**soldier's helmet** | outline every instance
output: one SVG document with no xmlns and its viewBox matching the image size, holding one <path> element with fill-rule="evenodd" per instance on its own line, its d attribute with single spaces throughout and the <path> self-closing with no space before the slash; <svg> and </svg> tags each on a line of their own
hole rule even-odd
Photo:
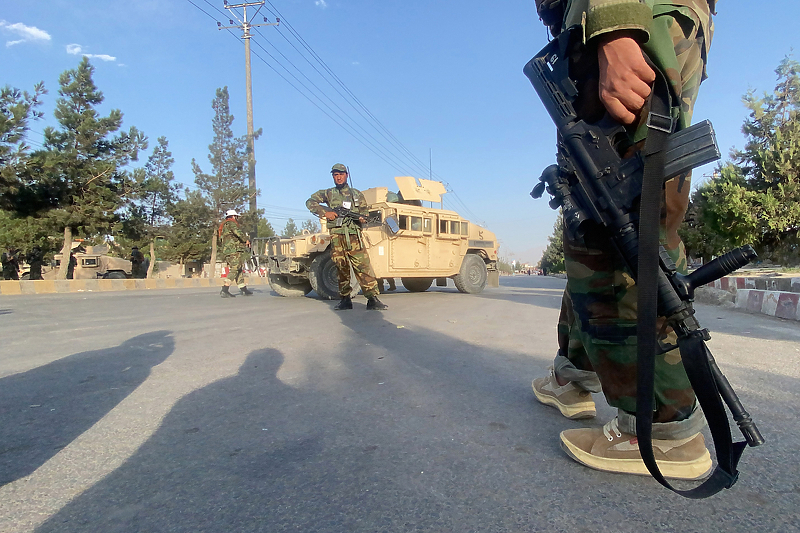
<svg viewBox="0 0 800 533">
<path fill-rule="evenodd" d="M 231 210 L 227 210 L 225 216 L 227 217 L 225 218 L 232 216 L 240 216 L 238 212 L 234 209 L 229 209 Z"/>
<path fill-rule="evenodd" d="M 347 168 L 344 164 L 338 163 L 334 165 L 333 166 L 331 172 L 331 173 L 336 172 L 347 172 Z"/>
</svg>

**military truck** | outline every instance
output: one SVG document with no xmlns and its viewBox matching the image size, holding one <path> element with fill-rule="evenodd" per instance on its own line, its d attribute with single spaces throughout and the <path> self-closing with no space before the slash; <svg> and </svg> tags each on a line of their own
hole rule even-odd
<svg viewBox="0 0 800 533">
<path fill-rule="evenodd" d="M 108 256 L 108 245 L 89 246 L 78 242 L 73 242 L 72 248 L 76 263 L 72 279 L 126 279 L 131 277 L 131 261 L 121 258 Z M 56 279 L 62 259 L 62 254 L 54 254 L 54 268 L 43 274 L 44 279 Z"/>
<path fill-rule="evenodd" d="M 423 202 L 439 203 L 446 190 L 441 182 L 410 177 L 395 177 L 399 194 L 391 192 L 385 186 L 362 191 L 369 206 L 369 216 L 362 232 L 363 244 L 367 251 L 376 278 L 401 278 L 404 287 L 411 292 L 425 292 L 435 281 L 438 286 L 446 286 L 448 277 L 453 280 L 458 290 L 465 293 L 479 293 L 488 285 L 499 286 L 499 272 L 497 268 L 498 242 L 493 233 L 463 218 L 456 211 L 424 206 Z M 293 238 L 275 237 L 267 239 L 263 258 L 269 269 L 269 282 L 273 292 L 286 297 L 304 296 L 313 290 L 323 299 L 339 299 L 337 269 L 331 258 L 331 235 L 324 229 L 321 233 L 304 232 Z M 359 290 L 355 276 L 351 275 L 354 295 Z M 327 227 L 323 218 L 320 227 Z"/>
</svg>

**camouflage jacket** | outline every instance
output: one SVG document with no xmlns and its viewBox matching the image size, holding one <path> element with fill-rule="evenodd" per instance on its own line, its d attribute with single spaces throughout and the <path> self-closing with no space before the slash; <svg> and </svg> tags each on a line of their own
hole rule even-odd
<svg viewBox="0 0 800 533">
<path fill-rule="evenodd" d="M 219 235 L 221 242 L 221 256 L 226 256 L 238 253 L 249 252 L 246 243 L 248 239 L 243 233 L 236 221 L 232 220 L 226 220 L 220 227 Z"/>
<path fill-rule="evenodd" d="M 364 196 L 360 191 L 345 185 L 340 189 L 336 187 L 317 191 L 306 201 L 306 207 L 315 215 L 321 218 L 325 216 L 325 213 L 337 207 L 343 207 L 365 217 L 369 214 L 368 206 Z M 332 221 L 327 220 L 327 227 L 330 233 L 344 233 L 357 234 L 361 227 L 350 219 L 338 218 Z M 326 204 L 328 208 L 321 205 Z"/>
<path fill-rule="evenodd" d="M 640 42 L 644 43 L 649 40 L 653 17 L 670 12 L 684 13 L 690 9 L 699 17 L 704 35 L 710 36 L 713 30 L 712 12 L 715 8 L 716 0 L 564 0 L 566 7 L 562 29 L 581 26 L 583 31 L 583 41 L 587 42 L 608 32 L 626 30 L 640 33 Z M 709 37 L 706 41 L 706 54 L 711 41 Z M 541 0 L 537 0 L 538 7 Z"/>
</svg>

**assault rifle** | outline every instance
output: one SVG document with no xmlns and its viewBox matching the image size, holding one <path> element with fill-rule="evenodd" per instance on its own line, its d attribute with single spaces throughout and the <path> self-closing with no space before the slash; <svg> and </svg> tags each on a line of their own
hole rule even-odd
<svg viewBox="0 0 800 533">
<path fill-rule="evenodd" d="M 360 219 L 365 217 L 353 211 L 342 206 L 331 208 L 337 215 L 336 223 L 337 227 L 341 227 L 344 222 L 349 220 L 355 223 L 360 226 Z"/>
<path fill-rule="evenodd" d="M 604 228 L 636 280 L 639 276 L 639 207 L 645 175 L 645 158 L 639 153 L 624 159 L 620 154 L 632 144 L 625 128 L 607 116 L 596 124 L 590 124 L 578 118 L 573 104 L 577 96 L 577 87 L 569 75 L 569 54 L 575 38 L 570 31 L 564 31 L 525 66 L 524 72 L 531 82 L 558 130 L 558 164 L 546 168 L 530 195 L 539 199 L 545 190 L 552 196 L 550 206 L 554 209 L 562 208 L 565 228 L 571 238 L 581 238 L 590 224 Z M 705 497 L 734 484 L 737 476 L 736 467 L 745 443 L 732 444 L 727 417 L 719 399 L 724 400 L 749 445 L 757 446 L 765 442 L 705 344 L 711 335 L 696 320 L 692 306 L 695 288 L 720 278 L 758 258 L 752 247 L 747 246 L 731 251 L 687 276 L 678 273 L 674 262 L 662 246 L 658 249 L 659 267 L 657 274 L 657 312 L 676 333 L 678 346 L 692 386 L 707 417 L 717 451 L 719 466 L 708 483 L 689 491 L 676 491 L 687 497 Z M 685 174 L 693 168 L 720 158 L 712 125 L 705 121 L 675 133 L 673 116 L 651 112 L 647 122 L 650 128 L 669 134 L 664 152 L 664 174 L 666 179 Z M 653 460 L 647 467 L 659 481 L 671 488 L 661 476 Z M 640 450 L 647 464 L 653 452 L 643 446 Z M 639 420 L 640 407 L 637 411 L 637 426 L 645 422 L 648 442 L 650 422 Z M 646 395 L 640 376 L 639 401 Z M 675 347 L 658 341 L 662 352 Z M 649 387 L 652 391 L 652 374 Z"/>
</svg>

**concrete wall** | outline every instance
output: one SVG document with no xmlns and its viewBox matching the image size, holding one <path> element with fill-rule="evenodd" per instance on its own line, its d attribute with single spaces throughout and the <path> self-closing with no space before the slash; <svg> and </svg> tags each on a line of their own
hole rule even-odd
<svg viewBox="0 0 800 533">
<path fill-rule="evenodd" d="M 224 278 L 169 278 L 167 279 L 136 279 L 114 280 L 107 279 L 85 280 L 68 280 L 0 281 L 0 295 L 39 294 L 46 294 L 80 292 L 96 292 L 182 288 L 195 288 L 221 286 L 224 282 Z M 268 285 L 267 278 L 252 277 L 246 279 L 248 286 Z"/>
</svg>

